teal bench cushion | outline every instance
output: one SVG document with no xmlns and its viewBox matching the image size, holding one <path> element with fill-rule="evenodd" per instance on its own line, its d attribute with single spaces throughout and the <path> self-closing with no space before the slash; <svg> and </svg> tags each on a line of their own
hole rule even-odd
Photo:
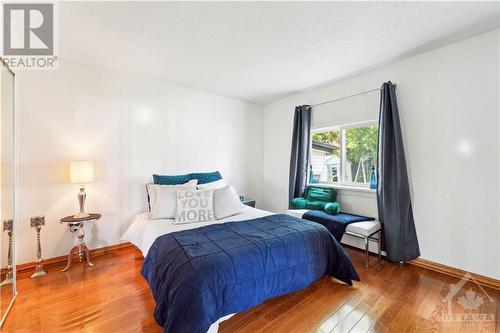
<svg viewBox="0 0 500 333">
<path fill-rule="evenodd" d="M 324 211 L 331 215 L 337 215 L 340 210 L 340 205 L 336 201 L 337 193 L 335 189 L 331 188 L 318 187 L 314 186 L 309 186 L 306 190 L 305 197 L 296 198 L 292 199 L 291 206 L 292 209 L 307 209 L 320 211 Z"/>
<path fill-rule="evenodd" d="M 332 202 L 336 201 L 336 191 L 337 190 L 328 188 L 312 187 L 313 186 L 309 187 L 307 191 L 306 198 L 309 201 L 313 201 Z"/>
<path fill-rule="evenodd" d="M 307 207 L 307 200 L 304 198 L 298 197 L 300 198 L 296 198 L 292 199 L 292 208 L 295 209 L 306 209 Z"/>
<path fill-rule="evenodd" d="M 322 201 L 314 201 L 306 200 L 307 202 L 306 208 L 312 210 L 324 210 L 324 205 L 325 207 L 326 202 Z"/>
<path fill-rule="evenodd" d="M 330 215 L 335 215 L 339 214 L 340 210 L 340 205 L 336 202 L 328 202 L 330 203 L 326 203 L 324 207 L 324 211 Z"/>
</svg>

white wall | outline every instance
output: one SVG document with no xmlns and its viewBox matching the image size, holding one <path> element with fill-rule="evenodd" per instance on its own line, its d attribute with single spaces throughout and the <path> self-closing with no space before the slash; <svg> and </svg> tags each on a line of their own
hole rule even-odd
<svg viewBox="0 0 500 333">
<path fill-rule="evenodd" d="M 264 208 L 280 212 L 287 208 L 289 159 L 294 105 L 312 104 L 353 94 L 374 88 L 389 80 L 397 83 L 397 91 L 413 200 L 414 214 L 422 258 L 500 279 L 499 160 L 499 30 L 403 60 L 334 83 L 298 94 L 266 106 L 264 110 Z M 354 98 L 337 105 L 330 104 L 331 111 L 327 114 L 319 109 L 313 111 L 318 122 L 354 122 L 378 113 L 378 94 L 374 93 L 372 97 Z M 361 192 L 341 191 L 340 202 L 347 211 L 376 214 L 376 196 Z"/>
<path fill-rule="evenodd" d="M 120 243 L 119 238 L 131 222 L 135 214 L 146 209 L 145 183 L 150 182 L 152 173 L 165 173 L 169 174 L 218 170 L 242 194 L 259 198 L 262 173 L 262 107 L 226 97 L 166 82 L 161 82 L 79 64 L 63 60 L 58 71 L 45 72 L 37 71 L 19 73 L 20 93 L 20 183 L 19 204 L 20 210 L 18 263 L 33 261 L 35 257 L 35 232 L 29 228 L 29 217 L 35 215 L 45 215 L 47 224 L 42 231 L 43 256 L 47 258 L 66 254 L 73 244 L 69 231 L 59 223 L 59 218 L 77 212 L 77 185 L 70 184 L 68 176 L 69 160 L 90 158 L 95 164 L 95 182 L 88 185 L 86 211 L 103 213 L 102 219 L 89 227 L 88 238 L 91 247 L 100 247 Z"/>
</svg>

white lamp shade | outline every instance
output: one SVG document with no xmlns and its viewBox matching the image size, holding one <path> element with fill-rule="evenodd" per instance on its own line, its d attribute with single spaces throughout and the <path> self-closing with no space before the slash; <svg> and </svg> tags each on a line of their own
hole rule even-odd
<svg viewBox="0 0 500 333">
<path fill-rule="evenodd" d="M 80 184 L 88 183 L 93 181 L 93 161 L 70 161 L 70 179 L 71 183 L 75 183 Z"/>
</svg>

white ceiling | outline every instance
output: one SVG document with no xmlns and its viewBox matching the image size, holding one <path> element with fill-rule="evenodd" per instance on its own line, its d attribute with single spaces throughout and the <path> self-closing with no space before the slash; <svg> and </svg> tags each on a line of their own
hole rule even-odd
<svg viewBox="0 0 500 333">
<path fill-rule="evenodd" d="M 267 2 L 88 2 L 84 3 L 60 2 L 60 56 L 97 66 L 151 76 L 252 102 L 265 104 L 301 90 L 343 77 L 392 60 L 429 50 L 499 27 L 499 2 Z"/>
</svg>

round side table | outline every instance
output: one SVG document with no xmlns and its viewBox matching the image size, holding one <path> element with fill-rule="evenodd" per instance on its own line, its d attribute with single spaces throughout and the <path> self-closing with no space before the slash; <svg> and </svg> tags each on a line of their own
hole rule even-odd
<svg viewBox="0 0 500 333">
<path fill-rule="evenodd" d="M 67 266 L 61 271 L 64 272 L 70 270 L 72 259 L 76 254 L 81 262 L 85 256 L 86 261 L 89 266 L 95 266 L 90 261 L 90 251 L 87 245 L 84 240 L 84 223 L 99 220 L 102 214 L 92 213 L 89 216 L 81 218 L 76 218 L 73 216 L 66 216 L 59 221 L 63 224 L 67 224 L 69 229 L 73 235 L 73 237 L 78 239 L 76 245 L 72 247 L 68 255 L 68 259 Z"/>
</svg>

